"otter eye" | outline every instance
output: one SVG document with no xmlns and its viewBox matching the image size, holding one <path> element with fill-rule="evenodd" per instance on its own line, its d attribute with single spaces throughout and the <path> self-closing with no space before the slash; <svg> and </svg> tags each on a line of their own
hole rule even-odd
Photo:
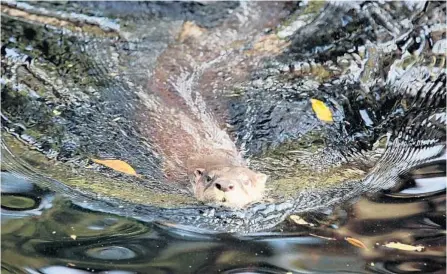
<svg viewBox="0 0 447 274">
<path fill-rule="evenodd" d="M 207 183 L 211 182 L 213 178 L 209 176 L 206 176 L 206 179 L 205 179 Z"/>
</svg>

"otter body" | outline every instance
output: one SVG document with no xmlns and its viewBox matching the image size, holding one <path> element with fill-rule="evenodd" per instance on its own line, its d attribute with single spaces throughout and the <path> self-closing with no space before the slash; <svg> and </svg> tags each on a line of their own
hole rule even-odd
<svg viewBox="0 0 447 274">
<path fill-rule="evenodd" d="M 150 90 L 159 91 L 149 96 L 142 94 L 142 99 L 147 100 L 146 106 L 150 107 L 151 114 L 144 117 L 140 127 L 152 141 L 153 149 L 162 157 L 162 167 L 168 183 L 177 183 L 186 187 L 189 178 L 193 195 L 200 201 L 209 202 L 217 202 L 229 207 L 241 207 L 262 199 L 267 176 L 250 170 L 227 132 L 219 127 L 219 123 L 216 117 L 207 112 L 205 102 L 200 96 L 199 91 L 195 91 L 195 100 L 181 89 L 176 92 L 172 92 L 173 86 L 167 81 L 162 84 L 154 78 L 150 83 Z"/>
<path fill-rule="evenodd" d="M 270 20 L 260 17 L 260 22 L 254 23 L 250 29 L 245 25 L 239 25 L 239 19 L 233 22 L 238 30 L 235 38 L 235 31 L 227 32 L 228 26 L 224 24 L 221 29 L 215 28 L 210 32 L 191 23 L 185 23 L 180 32 L 178 40 L 170 45 L 157 59 L 157 65 L 152 71 L 145 92 L 137 92 L 145 108 L 141 112 L 140 127 L 152 142 L 152 149 L 159 153 L 167 181 L 183 184 L 190 178 L 193 193 L 198 200 L 216 202 L 231 206 L 243 206 L 258 200 L 262 197 L 267 176 L 250 170 L 240 154 L 233 141 L 223 127 L 226 122 L 224 118 L 227 108 L 224 97 L 219 97 L 220 90 L 227 90 L 250 75 L 246 72 L 256 67 L 248 64 L 256 64 L 255 59 L 261 59 L 263 54 L 240 55 L 239 45 L 233 49 L 228 48 L 228 41 L 252 40 L 254 36 L 248 34 L 257 32 L 256 28 L 264 29 L 263 24 L 271 24 Z M 219 74 L 226 74 L 232 81 L 225 80 Z"/>
</svg>

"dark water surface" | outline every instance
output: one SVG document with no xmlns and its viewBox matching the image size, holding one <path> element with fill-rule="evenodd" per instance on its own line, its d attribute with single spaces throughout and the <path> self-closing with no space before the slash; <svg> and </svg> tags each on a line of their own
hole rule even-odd
<svg viewBox="0 0 447 274">
<path fill-rule="evenodd" d="M 331 2 L 317 1 L 283 2 L 25 2 L 1 1 L 1 70 L 2 171 L 1 178 L 1 273 L 446 273 L 446 51 L 446 4 L 442 2 Z M 163 167 L 174 162 L 173 156 L 160 154 L 159 146 L 181 144 L 188 134 L 193 140 L 197 132 L 215 136 L 222 145 L 235 144 L 249 161 L 251 167 L 270 175 L 268 200 L 237 210 L 197 202 L 183 185 L 170 184 Z M 116 159 L 130 164 L 139 176 L 129 176 L 96 163 L 91 159 Z M 333 122 L 323 122 L 315 114 L 309 99 L 318 99 L 328 107 L 333 116 Z M 162 135 L 177 128 L 181 134 Z"/>
</svg>

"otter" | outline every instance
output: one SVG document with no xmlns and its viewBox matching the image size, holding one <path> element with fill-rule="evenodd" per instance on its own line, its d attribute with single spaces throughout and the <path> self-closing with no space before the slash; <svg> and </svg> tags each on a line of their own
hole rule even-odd
<svg viewBox="0 0 447 274">
<path fill-rule="evenodd" d="M 208 202 L 216 202 L 227 206 L 240 208 L 262 199 L 264 194 L 265 186 L 268 176 L 262 173 L 256 172 L 239 163 L 232 161 L 234 159 L 227 156 L 228 154 L 221 150 L 216 150 L 213 155 L 191 157 L 188 161 L 188 171 L 189 179 L 192 185 L 192 190 L 195 196 L 199 201 Z"/>
<path fill-rule="evenodd" d="M 140 124 L 140 129 L 145 131 L 152 141 L 152 149 L 162 157 L 162 168 L 168 183 L 176 183 L 189 188 L 196 199 L 203 202 L 214 202 L 229 207 L 240 208 L 262 199 L 268 176 L 250 169 L 228 133 L 220 127 L 216 117 L 206 110 L 206 104 L 198 91 L 194 92 L 196 98 L 192 99 L 192 88 L 181 89 L 179 84 L 166 81 L 160 84 L 161 81 L 151 81 L 151 90 L 176 90 L 176 93 L 160 92 L 153 94 L 140 94 L 150 112 L 143 116 L 144 123 Z"/>
<path fill-rule="evenodd" d="M 211 116 L 204 117 L 203 113 L 190 111 L 188 108 L 171 110 L 166 107 L 168 103 L 160 97 L 151 97 L 150 102 L 157 102 L 157 106 L 151 116 L 146 116 L 146 120 L 152 120 L 151 127 L 144 126 L 153 141 L 153 149 L 163 157 L 162 167 L 168 183 L 177 183 L 189 188 L 196 199 L 203 202 L 215 202 L 225 206 L 240 208 L 262 199 L 268 176 L 250 169 L 228 134 L 220 128 Z"/>
<path fill-rule="evenodd" d="M 235 38 L 233 32 L 213 30 L 218 33 L 218 37 L 187 21 L 180 32 L 179 38 L 158 56 L 156 66 L 151 72 L 150 77 L 144 89 L 137 92 L 143 107 L 138 113 L 139 128 L 151 142 L 151 149 L 159 155 L 162 169 L 168 183 L 176 183 L 182 186 L 191 188 L 191 193 L 201 202 L 215 202 L 232 207 L 242 207 L 262 199 L 268 176 L 250 169 L 226 129 L 227 100 L 224 91 L 243 81 L 248 76 L 249 64 L 257 64 L 253 60 L 262 57 L 255 55 L 240 55 L 240 48 L 229 49 L 227 41 L 240 41 L 249 38 L 244 32 L 255 30 L 242 27 Z M 224 80 L 220 73 L 231 76 L 232 81 Z"/>
<path fill-rule="evenodd" d="M 268 175 L 251 170 L 226 132 L 216 126 L 212 119 L 209 124 L 195 118 L 186 110 L 177 109 L 173 111 L 169 111 L 164 107 L 166 103 L 160 100 L 156 111 L 159 115 L 153 112 L 152 116 L 145 118 L 153 121 L 152 127 L 145 127 L 153 140 L 152 147 L 162 158 L 162 167 L 167 183 L 174 183 L 188 187 L 196 199 L 203 202 L 215 202 L 225 206 L 240 208 L 262 199 Z M 152 103 L 157 99 L 151 98 Z"/>
</svg>

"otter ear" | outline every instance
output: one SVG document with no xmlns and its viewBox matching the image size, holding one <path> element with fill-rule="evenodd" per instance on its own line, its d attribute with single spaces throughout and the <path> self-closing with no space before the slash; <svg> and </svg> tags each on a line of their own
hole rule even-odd
<svg viewBox="0 0 447 274">
<path fill-rule="evenodd" d="M 264 186 L 268 178 L 269 177 L 265 174 L 261 173 L 256 173 L 255 178 L 255 184 L 259 186 Z"/>
<path fill-rule="evenodd" d="M 196 180 L 198 180 L 204 175 L 205 169 L 201 168 L 198 168 L 194 170 L 194 176 Z"/>
</svg>

